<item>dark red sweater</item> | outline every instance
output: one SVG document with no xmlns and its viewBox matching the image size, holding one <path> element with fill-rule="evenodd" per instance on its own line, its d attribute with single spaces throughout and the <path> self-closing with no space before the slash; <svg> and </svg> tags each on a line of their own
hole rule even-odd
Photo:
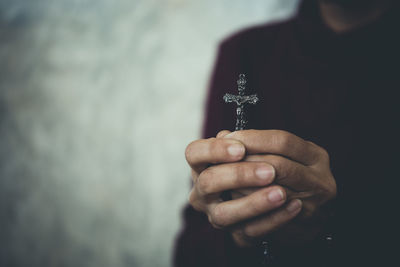
<svg viewBox="0 0 400 267">
<path fill-rule="evenodd" d="M 400 89 L 399 80 L 399 12 L 398 4 L 377 21 L 347 34 L 335 34 L 322 23 L 315 1 L 307 1 L 301 5 L 298 16 L 288 21 L 254 27 L 235 34 L 221 43 L 214 71 L 211 80 L 207 103 L 203 138 L 213 137 L 222 129 L 234 129 L 236 115 L 233 105 L 224 104 L 222 98 L 225 93 L 237 93 L 236 81 L 239 73 L 245 73 L 248 80 L 247 94 L 257 93 L 260 99 L 259 104 L 253 107 L 247 106 L 248 128 L 259 129 L 279 129 L 286 130 L 325 148 L 330 153 L 332 170 L 338 185 L 338 196 L 330 208 L 334 213 L 321 234 L 314 242 L 298 247 L 272 247 L 278 266 L 344 266 L 369 264 L 376 260 L 381 264 L 392 255 L 390 239 L 393 234 L 393 224 L 399 201 L 395 198 L 396 180 L 400 178 L 398 167 L 399 109 L 397 93 Z M 228 234 L 211 226 L 204 215 L 195 211 L 188 206 L 184 211 L 185 226 L 177 240 L 175 254 L 175 266 L 260 266 L 261 252 L 260 248 L 242 249 L 235 247 Z M 323 237 L 326 232 L 333 232 L 333 245 L 328 249 Z"/>
</svg>

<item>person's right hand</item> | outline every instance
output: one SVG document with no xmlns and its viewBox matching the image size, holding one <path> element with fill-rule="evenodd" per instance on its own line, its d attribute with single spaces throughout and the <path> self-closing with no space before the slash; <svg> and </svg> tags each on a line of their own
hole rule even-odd
<svg viewBox="0 0 400 267">
<path fill-rule="evenodd" d="M 265 232 L 273 231 L 292 219 L 301 211 L 301 201 L 297 199 L 282 207 L 286 200 L 286 193 L 283 187 L 276 185 L 271 185 L 275 176 L 275 171 L 271 164 L 260 162 L 241 162 L 246 153 L 244 145 L 237 140 L 226 138 L 220 138 L 227 133 L 221 132 L 214 138 L 197 140 L 188 145 L 185 152 L 186 158 L 192 170 L 193 187 L 189 197 L 189 201 L 193 208 L 206 214 L 211 224 L 218 229 L 224 228 L 230 230 L 234 233 L 241 233 L 242 237 L 238 238 L 233 235 L 235 242 L 240 246 L 247 246 L 252 243 L 246 241 L 246 236 L 251 240 L 255 238 L 252 234 L 252 225 L 246 222 L 262 218 L 269 217 L 269 223 Z M 224 201 L 220 198 L 224 191 L 255 187 L 261 188 L 248 195 L 238 199 Z"/>
</svg>

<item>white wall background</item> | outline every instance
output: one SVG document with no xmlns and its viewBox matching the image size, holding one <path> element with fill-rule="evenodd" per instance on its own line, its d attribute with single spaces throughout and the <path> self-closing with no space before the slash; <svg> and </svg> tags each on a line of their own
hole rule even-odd
<svg viewBox="0 0 400 267">
<path fill-rule="evenodd" d="M 173 242 L 180 225 L 180 213 L 189 192 L 189 171 L 183 156 L 186 144 L 199 137 L 205 92 L 218 41 L 235 30 L 256 23 L 288 16 L 294 12 L 298 0 L 56 0 L 0 0 L 0 266 L 58 266 L 79 267 L 170 266 Z"/>
</svg>

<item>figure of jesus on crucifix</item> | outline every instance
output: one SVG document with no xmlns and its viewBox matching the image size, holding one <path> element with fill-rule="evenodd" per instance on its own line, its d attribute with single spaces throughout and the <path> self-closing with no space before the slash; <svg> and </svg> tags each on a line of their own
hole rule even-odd
<svg viewBox="0 0 400 267">
<path fill-rule="evenodd" d="M 245 88 L 246 82 L 245 76 L 244 74 L 240 74 L 239 76 L 239 80 L 237 80 L 239 95 L 225 94 L 223 98 L 226 103 L 235 102 L 237 105 L 236 113 L 237 113 L 236 127 L 235 130 L 236 131 L 245 129 L 247 122 L 244 112 L 244 105 L 247 104 L 256 104 L 259 100 L 256 94 L 248 96 L 244 95 L 246 87 Z"/>
</svg>

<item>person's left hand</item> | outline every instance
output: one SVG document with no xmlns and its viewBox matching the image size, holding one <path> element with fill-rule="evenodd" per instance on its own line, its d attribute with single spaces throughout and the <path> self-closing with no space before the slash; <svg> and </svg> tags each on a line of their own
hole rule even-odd
<svg viewBox="0 0 400 267">
<path fill-rule="evenodd" d="M 326 150 L 311 142 L 303 140 L 303 139 L 286 131 L 274 130 L 244 130 L 231 133 L 227 131 L 223 134 L 227 138 L 236 139 L 245 145 L 247 153 L 246 161 L 251 161 L 266 162 L 270 164 L 275 168 L 276 176 L 274 183 L 283 186 L 287 192 L 288 200 L 293 199 L 301 199 L 303 203 L 303 207 L 301 212 L 298 216 L 298 221 L 309 222 L 319 217 L 320 208 L 328 201 L 336 197 L 336 183 L 330 169 L 329 160 L 329 156 Z M 307 227 L 307 223 L 302 227 L 295 223 L 290 223 L 287 228 L 282 229 L 283 236 L 290 236 L 289 232 L 294 229 L 300 237 L 302 234 L 306 237 L 309 233 L 301 233 L 302 230 Z M 256 188 L 237 190 L 232 192 L 233 199 L 252 193 Z M 262 233 L 263 229 L 268 222 L 262 221 L 252 222 L 252 228 L 256 232 Z"/>
</svg>

